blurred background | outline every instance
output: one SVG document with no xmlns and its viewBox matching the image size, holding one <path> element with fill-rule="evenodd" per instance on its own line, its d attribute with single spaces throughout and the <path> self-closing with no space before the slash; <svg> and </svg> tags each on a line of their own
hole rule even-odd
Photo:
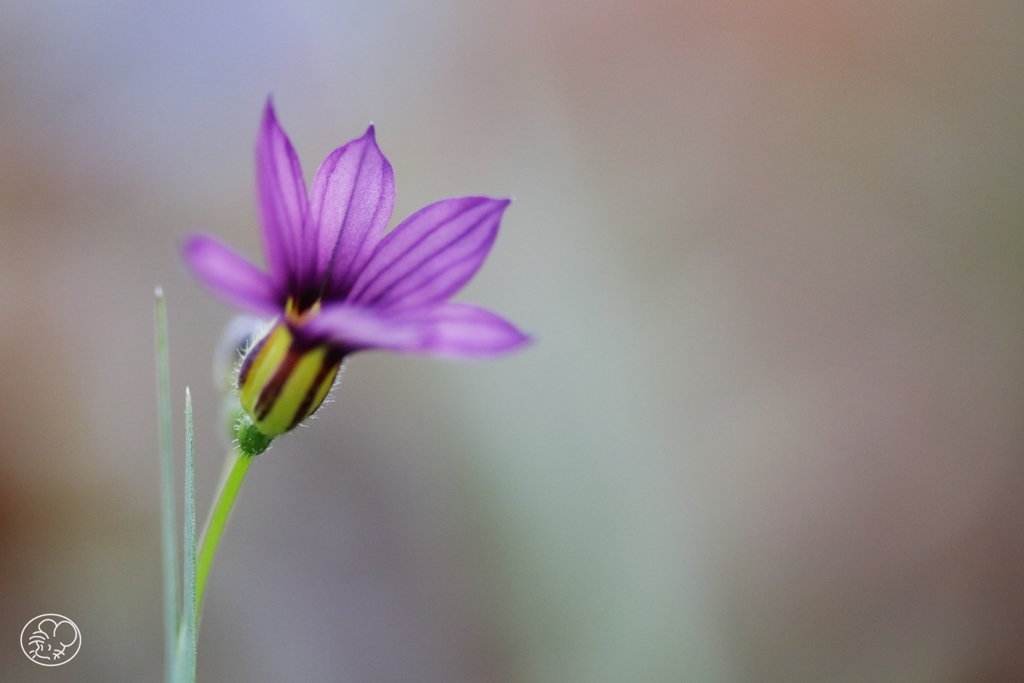
<svg viewBox="0 0 1024 683">
<path fill-rule="evenodd" d="M 268 92 L 310 178 L 324 156 L 374 123 L 397 177 L 396 221 L 433 200 L 470 193 L 515 197 L 489 261 L 460 298 L 500 311 L 538 339 L 530 349 L 493 363 L 458 364 L 372 353 L 352 357 L 333 399 L 309 426 L 281 440 L 253 466 L 212 574 L 198 653 L 201 682 L 341 681 L 518 683 L 1017 682 L 1024 674 L 1024 3 L 999 0 L 813 2 L 809 0 L 382 1 L 227 2 L 0 0 L 0 678 L 4 681 L 159 681 L 163 672 L 152 288 L 162 284 L 169 300 L 174 397 L 191 386 L 196 408 L 200 516 L 211 498 L 224 452 L 210 358 L 231 312 L 200 290 L 183 269 L 176 250 L 190 230 L 208 229 L 261 262 L 253 194 L 253 142 Z M 55 670 L 36 666 L 21 654 L 17 636 L 27 620 L 50 611 L 75 620 L 84 640 L 77 659 Z"/>
</svg>

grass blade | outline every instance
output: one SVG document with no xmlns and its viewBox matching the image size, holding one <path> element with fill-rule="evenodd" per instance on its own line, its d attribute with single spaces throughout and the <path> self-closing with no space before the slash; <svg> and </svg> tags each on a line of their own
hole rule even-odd
<svg viewBox="0 0 1024 683">
<path fill-rule="evenodd" d="M 169 683 L 175 681 L 175 643 L 178 620 L 179 592 L 175 513 L 175 505 L 170 378 L 166 307 L 162 288 L 157 287 L 155 293 L 157 390 L 161 489 L 162 546 L 164 597 L 165 660 L 165 680 Z"/>
<path fill-rule="evenodd" d="M 185 654 L 181 670 L 181 680 L 185 683 L 195 683 L 196 673 L 197 620 L 196 589 L 196 564 L 197 546 L 196 533 L 195 476 L 193 438 L 193 418 L 190 392 L 186 387 L 185 419 L 186 429 L 185 456 L 185 482 L 184 553 L 182 630 L 185 643 Z"/>
</svg>

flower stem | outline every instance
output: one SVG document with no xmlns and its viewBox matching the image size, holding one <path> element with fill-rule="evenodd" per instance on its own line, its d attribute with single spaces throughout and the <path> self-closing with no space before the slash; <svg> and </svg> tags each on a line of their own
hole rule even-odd
<svg viewBox="0 0 1024 683">
<path fill-rule="evenodd" d="M 254 458 L 241 453 L 235 446 L 228 454 L 225 466 L 225 475 L 222 480 L 200 541 L 197 566 L 195 602 L 197 621 L 201 612 L 207 579 L 220 539 L 250 464 Z"/>
<path fill-rule="evenodd" d="M 195 572 L 194 584 L 190 585 L 186 576 L 186 589 L 194 588 L 193 609 L 184 608 L 183 619 L 178 628 L 174 660 L 175 683 L 194 683 L 196 640 L 207 578 L 220 540 L 245 476 L 253 458 L 242 453 L 236 445 L 228 452 L 223 475 L 199 543 L 198 558 L 193 555 L 191 564 Z M 190 474 L 187 461 L 186 473 L 187 485 Z M 189 599 L 191 590 L 186 590 L 185 599 Z M 194 535 L 194 510 L 191 522 Z M 189 617 L 193 619 L 191 629 L 188 621 Z M 186 441 L 191 444 L 191 432 Z M 186 521 L 186 533 L 189 526 Z M 194 491 L 192 498 L 194 506 Z"/>
</svg>

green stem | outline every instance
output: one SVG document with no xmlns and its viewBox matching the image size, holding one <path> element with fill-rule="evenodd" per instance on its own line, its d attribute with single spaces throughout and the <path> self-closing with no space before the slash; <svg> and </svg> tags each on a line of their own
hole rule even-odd
<svg viewBox="0 0 1024 683">
<path fill-rule="evenodd" d="M 198 554 L 195 601 L 197 619 L 201 612 L 207 579 L 220 539 L 250 464 L 254 458 L 242 454 L 236 446 L 229 452 L 225 476 L 216 495 L 214 504 L 200 540 L 200 549 Z"/>
<path fill-rule="evenodd" d="M 195 561 L 196 575 L 195 609 L 184 608 L 183 621 L 178 625 L 177 642 L 175 649 L 175 683 L 186 681 L 195 681 L 195 678 L 184 678 L 190 674 L 195 676 L 195 654 L 196 640 L 199 634 L 199 624 L 203 611 L 203 596 L 206 591 L 206 581 L 223 532 L 234 505 L 234 499 L 238 498 L 253 458 L 243 455 L 235 445 L 228 453 L 216 495 L 200 540 L 198 557 Z M 194 618 L 194 629 L 188 629 L 186 621 L 189 617 Z M 195 512 L 193 512 L 193 522 L 195 530 Z M 186 591 L 185 600 L 189 599 Z"/>
</svg>

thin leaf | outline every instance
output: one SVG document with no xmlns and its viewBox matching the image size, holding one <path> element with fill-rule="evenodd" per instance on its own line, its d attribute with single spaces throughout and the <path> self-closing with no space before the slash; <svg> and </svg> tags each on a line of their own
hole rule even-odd
<svg viewBox="0 0 1024 683">
<path fill-rule="evenodd" d="M 184 530 L 184 567 L 183 622 L 182 627 L 185 644 L 185 653 L 181 671 L 181 680 L 185 683 L 195 683 L 196 677 L 197 614 L 196 595 L 196 563 L 197 551 L 196 534 L 195 475 L 193 441 L 193 416 L 190 392 L 186 387 L 185 419 L 186 427 L 185 460 L 185 507 Z"/>
<path fill-rule="evenodd" d="M 162 288 L 157 287 L 155 291 L 156 351 L 157 386 L 161 489 L 162 547 L 164 595 L 165 659 L 165 680 L 169 683 L 175 682 L 175 643 L 178 620 L 179 590 L 176 544 L 175 506 L 170 379 L 166 307 Z"/>
</svg>

